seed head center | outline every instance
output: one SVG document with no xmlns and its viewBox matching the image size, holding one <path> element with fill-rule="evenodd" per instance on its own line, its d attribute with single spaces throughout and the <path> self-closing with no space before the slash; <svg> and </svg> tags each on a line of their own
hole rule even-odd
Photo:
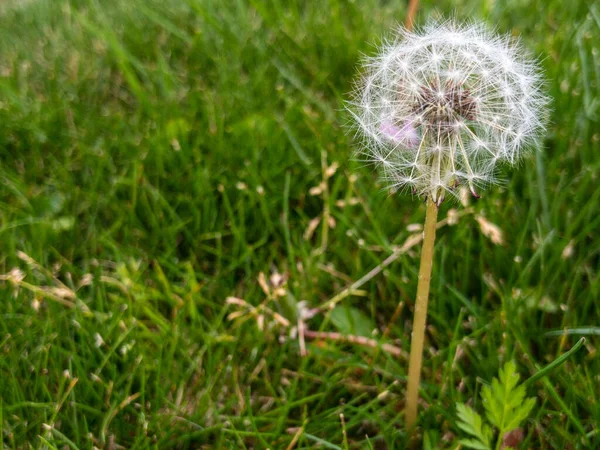
<svg viewBox="0 0 600 450">
<path fill-rule="evenodd" d="M 470 91 L 461 84 L 450 80 L 440 85 L 436 83 L 431 83 L 421 87 L 416 97 L 414 109 L 417 116 L 421 124 L 426 127 L 445 132 L 449 132 L 455 128 L 466 120 L 470 121 L 475 119 L 476 111 L 476 101 L 472 96 Z"/>
</svg>

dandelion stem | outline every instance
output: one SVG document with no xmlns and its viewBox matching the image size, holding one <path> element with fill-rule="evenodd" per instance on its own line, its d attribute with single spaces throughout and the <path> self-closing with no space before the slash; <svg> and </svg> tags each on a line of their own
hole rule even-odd
<svg viewBox="0 0 600 450">
<path fill-rule="evenodd" d="M 419 3 L 419 0 L 409 0 L 409 3 L 408 10 L 405 22 L 405 25 L 408 30 L 412 30 Z"/>
<path fill-rule="evenodd" d="M 427 311 L 431 277 L 438 208 L 431 195 L 427 202 L 427 206 L 418 282 L 417 294 L 415 306 L 409 364 L 408 381 L 405 412 L 406 429 L 410 429 L 415 425 L 417 414 L 418 394 L 422 361 Z"/>
</svg>

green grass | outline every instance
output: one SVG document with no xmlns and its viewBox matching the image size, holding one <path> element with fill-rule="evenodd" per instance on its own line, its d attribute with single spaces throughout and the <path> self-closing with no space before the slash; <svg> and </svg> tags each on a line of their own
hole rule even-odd
<svg viewBox="0 0 600 450">
<path fill-rule="evenodd" d="M 164 448 L 287 449 L 301 426 L 293 448 L 407 448 L 402 412 L 407 361 L 381 350 L 337 341 L 306 341 L 306 357 L 292 331 L 303 309 L 324 308 L 305 323 L 309 329 L 363 335 L 407 350 L 419 259 L 417 246 L 328 310 L 327 302 L 386 258 L 411 235 L 406 226 L 423 221 L 425 207 L 415 198 L 387 195 L 373 171 L 352 160 L 352 139 L 345 130 L 344 98 L 351 87 L 361 53 L 372 54 L 379 38 L 405 15 L 404 1 L 291 0 L 130 0 L 35 0 L 0 4 L 0 272 L 5 280 L 0 282 L 0 440 L 5 448 Z M 425 448 L 458 448 L 456 402 L 466 402 L 481 412 L 480 391 L 506 361 L 514 358 L 524 381 L 587 335 L 586 345 L 560 366 L 527 386 L 527 395 L 538 399 L 525 425 L 522 449 L 600 448 L 599 361 L 598 357 L 600 188 L 600 3 L 592 0 L 490 0 L 422 1 L 418 23 L 437 13 L 483 19 L 503 32 L 521 33 L 523 43 L 542 58 L 553 103 L 552 121 L 543 152 L 516 171 L 505 173 L 506 183 L 471 202 L 472 211 L 451 203 L 442 206 L 440 219 L 452 208 L 467 214 L 438 232 L 432 287 L 419 425 Z M 475 216 L 482 216 L 502 229 L 505 245 L 496 245 L 482 233 Z M 323 192 L 313 195 L 331 164 L 339 165 Z M 405 305 L 385 338 L 383 333 L 400 300 Z M 226 302 L 228 296 L 242 299 L 257 310 Z M 304 234 L 315 217 L 324 217 L 310 236 Z M 260 273 L 265 273 L 268 294 L 261 288 Z M 569 336 L 545 334 L 569 328 Z"/>
</svg>

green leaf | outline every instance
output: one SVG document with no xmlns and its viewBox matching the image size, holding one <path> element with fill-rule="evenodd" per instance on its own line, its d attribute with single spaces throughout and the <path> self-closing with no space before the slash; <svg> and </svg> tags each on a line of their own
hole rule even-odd
<svg viewBox="0 0 600 450">
<path fill-rule="evenodd" d="M 359 310 L 355 308 L 343 305 L 339 305 L 331 311 L 331 321 L 341 334 L 349 334 L 361 336 L 371 337 L 375 326 L 371 320 Z"/>
<path fill-rule="evenodd" d="M 423 450 L 433 450 L 433 448 L 431 444 L 431 440 L 428 432 L 425 432 L 423 438 Z"/>
<path fill-rule="evenodd" d="M 462 403 L 457 403 L 456 405 L 458 420 L 457 425 L 461 430 L 470 435 L 475 437 L 477 439 L 472 439 L 461 441 L 463 445 L 470 448 L 487 450 L 492 448 L 490 443 L 492 434 L 491 430 L 488 426 L 484 425 L 481 416 L 471 408 Z"/>
<path fill-rule="evenodd" d="M 528 398 L 522 405 L 522 406 L 514 411 L 514 414 L 506 424 L 506 430 L 509 431 L 516 429 L 520 424 L 523 421 L 527 418 L 535 404 L 535 398 Z"/>
<path fill-rule="evenodd" d="M 526 391 L 523 385 L 518 386 L 520 377 L 517 372 L 515 362 L 509 362 L 500 370 L 498 379 L 494 378 L 490 386 L 485 386 L 482 390 L 482 397 L 487 419 L 493 425 L 499 430 L 501 436 L 505 433 L 517 428 L 522 421 L 526 419 L 535 403 L 535 399 L 529 399 L 525 400 Z"/>
<path fill-rule="evenodd" d="M 489 450 L 492 448 L 487 445 L 486 445 L 475 439 L 463 439 L 459 440 L 459 442 L 463 447 L 479 450 Z"/>
<path fill-rule="evenodd" d="M 519 381 L 519 377 L 516 373 L 516 368 L 513 362 L 509 362 L 500 370 L 499 379 L 495 378 L 492 381 L 491 386 L 485 386 L 482 390 L 482 396 L 484 407 L 486 411 L 486 415 L 490 423 L 502 430 L 504 429 L 504 423 L 507 406 L 513 394 L 512 391 Z"/>
</svg>

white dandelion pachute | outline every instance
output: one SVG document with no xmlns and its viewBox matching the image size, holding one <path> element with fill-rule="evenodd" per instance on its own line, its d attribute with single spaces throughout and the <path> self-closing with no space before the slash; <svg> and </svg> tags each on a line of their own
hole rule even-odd
<svg viewBox="0 0 600 450">
<path fill-rule="evenodd" d="M 457 185 L 465 183 L 476 196 L 476 189 L 494 182 L 497 166 L 502 163 L 515 164 L 527 150 L 536 148 L 543 133 L 548 100 L 541 90 L 543 83 L 539 67 L 510 36 L 495 36 L 485 26 L 478 24 L 460 25 L 452 21 L 430 23 L 422 29 L 412 32 L 401 28 L 393 41 L 383 44 L 377 56 L 366 58 L 365 72 L 356 85 L 352 100 L 347 106 L 353 115 L 357 133 L 362 139 L 360 151 L 368 161 L 376 163 L 382 167 L 385 180 L 395 189 L 407 188 L 418 195 L 430 197 L 439 205 L 447 192 L 453 192 Z"/>
</svg>

